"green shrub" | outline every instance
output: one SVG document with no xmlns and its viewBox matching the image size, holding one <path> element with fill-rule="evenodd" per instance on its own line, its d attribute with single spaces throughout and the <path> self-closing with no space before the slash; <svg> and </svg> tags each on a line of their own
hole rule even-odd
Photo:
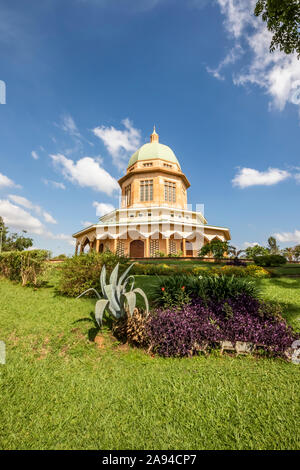
<svg viewBox="0 0 300 470">
<path fill-rule="evenodd" d="M 255 256 L 253 259 L 254 263 L 258 266 L 266 267 L 279 266 L 285 264 L 287 261 L 285 257 L 281 255 L 271 254 L 269 255 Z"/>
<path fill-rule="evenodd" d="M 63 260 L 67 259 L 67 255 L 65 254 L 60 254 L 60 255 L 53 257 L 52 260 Z"/>
<path fill-rule="evenodd" d="M 252 264 L 245 267 L 240 266 L 226 265 L 221 268 L 215 268 L 214 267 L 213 272 L 217 274 L 223 274 L 232 276 L 233 275 L 237 277 L 246 277 L 263 278 L 270 277 L 270 273 L 265 269 L 262 267 L 255 265 Z"/>
<path fill-rule="evenodd" d="M 13 281 L 22 281 L 22 285 L 24 286 L 30 283 L 37 285 L 37 277 L 42 274 L 46 267 L 45 262 L 49 257 L 49 251 L 36 249 L 36 250 L 4 252 L 0 254 L 0 274 Z"/>
<path fill-rule="evenodd" d="M 200 298 L 206 301 L 211 300 L 219 302 L 225 299 L 230 299 L 238 297 L 241 293 L 256 298 L 259 296 L 259 289 L 255 282 L 248 279 L 240 278 L 233 276 L 218 275 L 216 276 L 201 276 L 199 277 L 187 275 L 179 275 L 164 278 L 160 278 L 158 283 L 152 289 L 151 296 L 156 304 L 165 308 L 183 305 L 191 299 Z"/>
<path fill-rule="evenodd" d="M 60 294 L 75 297 L 79 295 L 84 291 L 90 288 L 98 288 L 100 273 L 103 265 L 105 265 L 109 274 L 118 262 L 120 263 L 120 271 L 123 271 L 127 262 L 126 258 L 122 258 L 111 252 L 108 251 L 101 254 L 93 252 L 86 254 L 82 254 L 68 259 L 58 267 L 60 273 L 57 290 Z"/>
<path fill-rule="evenodd" d="M 159 275 L 159 276 L 163 275 L 180 274 L 193 274 L 194 270 L 193 266 L 185 266 L 162 264 L 154 264 L 149 263 L 145 264 L 140 263 L 136 263 L 133 268 L 133 274 L 140 275 Z"/>
</svg>

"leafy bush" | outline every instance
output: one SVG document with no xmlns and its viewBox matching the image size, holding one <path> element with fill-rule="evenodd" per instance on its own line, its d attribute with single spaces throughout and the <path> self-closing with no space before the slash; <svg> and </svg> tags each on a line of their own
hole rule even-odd
<svg viewBox="0 0 300 470">
<path fill-rule="evenodd" d="M 266 278 L 271 276 L 271 273 L 267 270 L 262 267 L 253 264 L 246 266 L 245 270 L 248 276 L 256 278 Z"/>
<path fill-rule="evenodd" d="M 227 251 L 228 253 L 229 247 L 228 242 L 225 241 L 225 242 L 218 239 L 213 239 L 212 241 L 204 245 L 203 246 L 199 251 L 199 256 L 202 257 L 211 254 L 214 258 L 216 262 L 220 261 L 224 256 Z"/>
<path fill-rule="evenodd" d="M 0 274 L 13 281 L 22 281 L 22 285 L 24 286 L 30 283 L 37 285 L 37 277 L 42 274 L 46 267 L 45 262 L 49 257 L 49 252 L 46 250 L 37 250 L 4 252 L 0 254 Z"/>
<path fill-rule="evenodd" d="M 254 263 L 258 266 L 267 267 L 275 266 L 279 266 L 285 264 L 287 261 L 285 257 L 281 255 L 275 254 L 269 254 L 271 255 L 255 256 L 253 259 Z"/>
<path fill-rule="evenodd" d="M 209 273 L 210 272 L 210 268 L 209 268 L 205 266 L 197 266 L 193 268 L 193 274 L 196 275 L 204 275 Z"/>
<path fill-rule="evenodd" d="M 190 305 L 186 305 L 181 309 L 174 310 L 170 309 L 164 310 L 159 310 L 152 315 L 147 323 L 146 328 L 152 350 L 163 356 L 171 356 L 180 357 L 193 355 L 207 346 L 215 347 L 218 342 L 227 340 L 232 342 L 241 341 L 249 342 L 264 349 L 274 355 L 283 355 L 284 351 L 289 347 L 296 338 L 292 330 L 278 312 L 278 307 L 261 301 L 246 294 L 242 294 L 236 297 L 219 302 L 211 301 L 205 303 L 200 299 Z"/>
<path fill-rule="evenodd" d="M 206 300 L 220 301 L 235 298 L 242 294 L 245 294 L 254 298 L 259 297 L 259 288 L 253 281 L 233 276 L 226 276 L 223 275 L 219 276 L 205 276 L 199 279 L 197 290 L 193 292 L 194 296 Z"/>
<path fill-rule="evenodd" d="M 246 294 L 256 298 L 259 294 L 259 289 L 256 283 L 247 279 L 237 278 L 233 276 L 229 277 L 224 275 L 218 276 L 202 276 L 198 278 L 194 276 L 184 275 L 180 276 L 175 276 L 164 278 L 160 278 L 158 283 L 152 289 L 152 297 L 157 306 L 168 307 L 180 306 L 186 303 L 186 299 L 196 298 L 200 298 L 206 301 L 212 300 L 215 301 L 220 301 L 224 299 L 234 298 L 241 294 Z M 184 287 L 184 297 L 181 293 L 183 285 Z"/>
<path fill-rule="evenodd" d="M 183 257 L 183 253 L 181 250 L 175 253 L 172 253 L 168 254 L 168 257 L 175 258 Z"/>
<path fill-rule="evenodd" d="M 256 265 L 247 265 L 246 267 L 226 265 L 221 268 L 215 268 L 214 267 L 213 272 L 217 274 L 220 273 L 228 275 L 234 275 L 238 277 L 248 277 L 261 278 L 270 277 L 270 273 L 266 270 L 263 268 Z"/>
<path fill-rule="evenodd" d="M 57 289 L 60 294 L 72 297 L 76 297 L 84 291 L 90 288 L 98 288 L 100 273 L 103 265 L 105 264 L 108 273 L 110 274 L 115 265 L 119 262 L 121 273 L 125 268 L 127 261 L 125 258 L 121 258 L 110 252 L 105 252 L 101 254 L 93 252 L 72 257 L 68 259 L 58 267 L 60 273 L 58 285 Z"/>
<path fill-rule="evenodd" d="M 194 267 L 190 266 L 186 267 L 187 266 L 169 265 L 165 263 L 159 264 L 144 263 L 146 264 L 136 263 L 133 268 L 133 273 L 137 275 L 160 275 L 182 274 L 180 273 L 189 274 L 193 274 Z"/>
<path fill-rule="evenodd" d="M 68 258 L 66 254 L 59 254 L 59 255 L 52 258 L 52 260 L 64 260 Z"/>
</svg>

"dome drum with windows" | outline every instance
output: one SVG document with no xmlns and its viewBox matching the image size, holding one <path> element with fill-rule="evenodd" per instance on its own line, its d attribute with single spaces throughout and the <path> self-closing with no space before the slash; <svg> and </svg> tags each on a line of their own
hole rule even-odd
<svg viewBox="0 0 300 470">
<path fill-rule="evenodd" d="M 230 240 L 230 233 L 228 228 L 208 225 L 206 220 L 201 212 L 188 210 L 187 199 L 187 190 L 190 185 L 189 181 L 182 171 L 178 160 L 171 148 L 159 142 L 159 137 L 154 127 L 153 132 L 150 137 L 150 142 L 143 145 L 131 156 L 125 175 L 118 180 L 121 190 L 121 201 L 120 208 L 99 218 L 99 222 L 72 235 L 76 240 L 76 254 L 89 250 L 100 252 L 108 250 L 134 258 L 144 258 L 158 256 L 162 251 L 166 256 L 176 254 L 193 257 L 198 256 L 198 252 L 202 245 L 216 238 L 223 241 Z"/>
</svg>

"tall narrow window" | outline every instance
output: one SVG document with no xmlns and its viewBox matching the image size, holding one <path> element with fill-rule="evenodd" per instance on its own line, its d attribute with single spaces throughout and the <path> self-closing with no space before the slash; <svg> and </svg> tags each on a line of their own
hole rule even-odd
<svg viewBox="0 0 300 470">
<path fill-rule="evenodd" d="M 140 183 L 140 201 L 152 201 L 153 199 L 153 180 L 142 180 Z"/>
<path fill-rule="evenodd" d="M 176 202 L 176 182 L 166 181 L 164 183 L 164 198 L 166 202 Z"/>
<path fill-rule="evenodd" d="M 129 206 L 131 203 L 131 185 L 129 185 L 125 187 L 125 206 Z"/>
</svg>

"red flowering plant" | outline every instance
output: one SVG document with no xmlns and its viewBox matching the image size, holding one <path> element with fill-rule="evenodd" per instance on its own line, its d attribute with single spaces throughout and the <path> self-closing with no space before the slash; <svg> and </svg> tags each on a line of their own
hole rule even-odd
<svg viewBox="0 0 300 470">
<path fill-rule="evenodd" d="M 176 308 L 186 304 L 190 303 L 191 299 L 189 295 L 185 290 L 185 286 L 183 285 L 181 286 L 176 286 L 176 288 L 171 290 L 163 286 L 160 287 L 159 304 L 164 308 Z"/>
</svg>

